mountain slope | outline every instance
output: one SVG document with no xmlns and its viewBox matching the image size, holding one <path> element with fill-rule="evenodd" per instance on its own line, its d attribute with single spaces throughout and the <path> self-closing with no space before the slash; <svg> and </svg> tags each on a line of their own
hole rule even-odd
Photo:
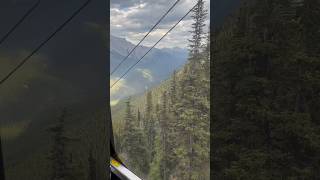
<svg viewBox="0 0 320 180">
<path fill-rule="evenodd" d="M 131 104 L 136 108 L 135 110 L 140 109 L 138 110 L 143 111 L 145 108 L 147 92 L 151 91 L 153 98 L 153 104 L 158 104 L 164 91 L 168 91 L 169 89 L 170 82 L 172 78 L 172 76 L 171 76 L 167 79 L 162 81 L 157 85 L 144 92 L 130 97 Z M 128 98 L 125 98 L 121 100 L 115 105 L 113 105 L 111 109 L 112 117 L 113 122 L 116 123 L 123 120 L 125 112 L 125 104 Z M 181 79 L 185 66 L 178 70 L 176 76 L 177 80 Z"/>
<path fill-rule="evenodd" d="M 168 78 L 173 71 L 181 67 L 186 63 L 187 57 L 187 50 L 179 48 L 168 48 L 160 49 L 154 48 L 142 61 L 133 69 L 129 73 L 120 84 L 117 88 L 117 91 L 111 94 L 111 99 L 121 99 L 130 95 L 133 95 L 141 93 L 145 91 L 145 89 L 153 86 Z M 123 60 L 134 46 L 135 45 L 122 38 L 112 36 L 110 37 L 111 41 L 111 47 L 110 51 L 111 61 L 110 66 L 112 72 L 118 64 Z M 132 65 L 142 57 L 149 49 L 149 47 L 143 46 L 139 46 L 123 64 L 119 68 L 111 77 L 111 82 L 113 82 L 119 77 Z"/>
</svg>

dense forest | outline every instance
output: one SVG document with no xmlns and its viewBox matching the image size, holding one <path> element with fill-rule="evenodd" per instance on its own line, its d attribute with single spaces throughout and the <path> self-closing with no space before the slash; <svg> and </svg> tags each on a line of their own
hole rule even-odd
<svg viewBox="0 0 320 180">
<path fill-rule="evenodd" d="M 124 126 L 118 126 L 116 130 L 123 141 L 117 144 L 125 162 L 137 172 L 149 179 L 209 179 L 206 173 L 211 165 L 210 179 L 259 179 L 263 180 L 286 179 L 320 179 L 320 121 L 319 117 L 320 101 L 320 20 L 320 2 L 316 0 L 243 0 L 237 10 L 226 20 L 210 34 L 210 43 L 206 42 L 199 52 L 193 45 L 194 41 L 190 41 L 190 51 L 188 64 L 173 74 L 171 78 L 155 88 L 147 92 L 143 97 L 144 101 L 134 96 L 126 101 L 126 111 L 122 117 Z M 212 93 L 211 100 L 212 110 L 211 129 L 211 161 L 209 166 L 209 139 L 209 74 L 211 70 L 211 77 Z M 211 48 L 211 68 L 210 70 L 209 52 Z"/>
<path fill-rule="evenodd" d="M 320 0 L 243 0 L 239 10 L 225 22 L 223 26 L 211 33 L 212 63 L 212 128 L 211 151 L 212 155 L 211 166 L 211 178 L 232 180 L 241 179 L 269 180 L 282 179 L 320 179 L 320 82 Z"/>
<path fill-rule="evenodd" d="M 209 36 L 205 31 L 205 23 L 207 16 L 207 11 L 203 1 L 200 0 L 198 5 L 193 10 L 192 17 L 194 21 L 192 28 L 192 37 L 189 41 L 189 54 L 188 63 L 182 68 L 174 72 L 170 78 L 158 86 L 149 90 L 143 96 L 128 98 L 122 106 L 125 110 L 121 116 L 113 114 L 114 118 L 114 128 L 115 144 L 120 157 L 128 167 L 144 179 L 157 180 L 182 179 L 180 180 L 194 179 L 198 180 L 205 179 L 209 179 L 209 145 L 210 131 L 209 117 L 210 103 L 209 88 L 210 84 L 209 80 L 210 70 L 209 51 Z"/>
</svg>

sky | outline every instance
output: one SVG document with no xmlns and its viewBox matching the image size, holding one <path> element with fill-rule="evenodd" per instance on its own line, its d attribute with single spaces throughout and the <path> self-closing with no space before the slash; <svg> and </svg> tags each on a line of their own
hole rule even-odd
<svg viewBox="0 0 320 180">
<path fill-rule="evenodd" d="M 111 0 L 111 7 L 110 11 L 111 17 L 110 21 L 111 25 L 111 34 L 115 36 L 125 38 L 129 41 L 135 44 L 139 41 L 160 18 L 177 0 Z M 151 46 L 156 42 L 182 17 L 194 6 L 197 1 L 195 0 L 181 0 L 162 21 L 154 31 L 147 37 L 142 45 Z M 190 37 L 190 33 L 192 21 L 190 15 L 182 21 L 179 24 L 172 32 L 157 45 L 157 48 L 172 48 L 174 47 L 187 48 L 188 40 Z M 209 0 L 206 0 L 205 4 L 209 12 Z M 207 25 L 209 21 L 209 13 L 207 18 L 208 18 Z"/>
<path fill-rule="evenodd" d="M 137 44 L 163 15 L 177 0 L 111 0 L 110 8 L 110 23 L 111 35 L 124 38 L 134 44 Z M 178 3 L 167 15 L 149 36 L 145 39 L 141 45 L 147 46 L 151 46 L 155 43 L 198 2 L 196 0 L 180 0 Z M 188 48 L 188 41 L 191 37 L 190 31 L 192 30 L 191 25 L 193 21 L 190 14 L 176 26 L 174 30 L 169 33 L 155 48 L 172 48 L 176 47 L 183 48 Z M 118 101 L 117 94 L 130 95 L 135 93 L 136 89 L 128 85 L 124 77 L 115 87 L 110 90 L 111 98 L 111 105 L 116 105 Z M 144 77 L 152 81 L 152 73 L 147 69 L 143 70 L 138 68 L 137 71 L 141 71 Z M 205 0 L 205 6 L 208 12 L 206 25 L 209 26 L 210 8 L 209 0 Z M 111 77 L 110 84 L 112 84 L 116 79 Z"/>
</svg>

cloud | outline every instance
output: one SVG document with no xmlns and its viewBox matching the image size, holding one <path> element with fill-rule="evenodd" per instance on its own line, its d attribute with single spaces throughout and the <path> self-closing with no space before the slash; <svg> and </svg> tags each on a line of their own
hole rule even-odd
<svg viewBox="0 0 320 180">
<path fill-rule="evenodd" d="M 119 101 L 119 99 L 115 99 L 117 100 L 112 100 L 110 101 L 110 105 L 113 106 L 117 105 Z"/>
<path fill-rule="evenodd" d="M 136 89 L 131 86 L 129 86 L 126 80 L 127 79 L 122 79 L 116 83 L 110 90 L 110 103 L 116 103 L 118 99 L 119 100 L 125 97 L 127 97 L 136 93 L 137 92 Z M 110 86 L 114 84 L 117 80 L 120 77 L 111 77 L 110 80 Z"/>
<path fill-rule="evenodd" d="M 126 38 L 133 43 L 137 43 L 172 5 L 176 1 L 174 0 L 169 1 L 167 0 L 111 0 L 111 11 L 110 9 L 111 17 L 111 34 L 120 37 Z M 160 39 L 162 35 L 166 33 L 170 27 L 172 27 L 197 1 L 195 0 L 184 0 L 179 2 L 173 10 L 168 14 L 151 34 L 144 41 L 143 45 L 150 46 Z M 157 47 L 161 48 L 168 47 L 177 47 L 186 48 L 190 37 L 190 33 L 192 21 L 190 15 L 189 15 L 165 38 L 161 41 Z M 209 11 L 209 0 L 207 0 L 207 8 Z"/>
<path fill-rule="evenodd" d="M 145 69 L 137 68 L 136 71 L 140 72 L 144 78 L 145 78 L 152 82 L 153 80 L 152 72 L 148 69 Z"/>
<path fill-rule="evenodd" d="M 127 87 L 125 84 L 126 83 L 124 79 L 121 79 L 121 80 L 117 82 L 118 83 L 114 85 L 110 90 L 110 96 L 112 97 L 119 93 L 120 90 Z M 116 82 L 118 78 L 111 78 L 110 81 L 110 87 Z"/>
</svg>

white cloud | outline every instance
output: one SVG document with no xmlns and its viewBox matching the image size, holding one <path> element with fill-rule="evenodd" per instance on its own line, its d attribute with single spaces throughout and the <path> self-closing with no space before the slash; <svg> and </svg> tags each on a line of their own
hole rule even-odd
<svg viewBox="0 0 320 180">
<path fill-rule="evenodd" d="M 152 82 L 153 80 L 152 72 L 148 69 L 144 69 L 139 68 L 135 69 L 142 74 L 142 76 Z"/>
<path fill-rule="evenodd" d="M 119 101 L 119 99 L 115 99 L 117 100 L 112 100 L 110 101 L 110 105 L 113 106 L 117 105 Z"/>
<path fill-rule="evenodd" d="M 132 87 L 127 85 L 127 83 L 126 79 L 122 79 L 116 83 L 110 90 L 110 104 L 113 100 L 113 104 L 114 103 L 118 102 L 116 101 L 125 97 L 127 97 L 136 93 L 136 89 L 135 89 Z M 117 81 L 119 77 L 114 77 L 110 78 L 110 86 L 111 86 Z"/>
<path fill-rule="evenodd" d="M 127 0 L 111 0 L 111 34 L 116 36 L 125 38 L 136 44 L 169 8 L 175 1 L 175 0 Z M 153 32 L 147 37 L 142 45 L 151 46 L 161 38 L 169 29 L 171 27 L 198 1 L 194 0 L 181 0 L 176 6 L 163 20 Z M 192 23 L 190 15 L 189 15 L 166 37 L 156 46 L 159 48 L 168 48 L 177 47 L 186 48 L 190 37 L 191 23 Z M 209 10 L 209 0 L 207 0 L 207 6 Z"/>
<path fill-rule="evenodd" d="M 112 97 L 116 95 L 122 88 L 126 88 L 125 81 L 126 80 L 122 79 L 116 83 L 110 90 L 110 96 Z M 110 81 L 110 87 L 117 81 L 118 77 L 116 78 L 111 78 Z"/>
</svg>

